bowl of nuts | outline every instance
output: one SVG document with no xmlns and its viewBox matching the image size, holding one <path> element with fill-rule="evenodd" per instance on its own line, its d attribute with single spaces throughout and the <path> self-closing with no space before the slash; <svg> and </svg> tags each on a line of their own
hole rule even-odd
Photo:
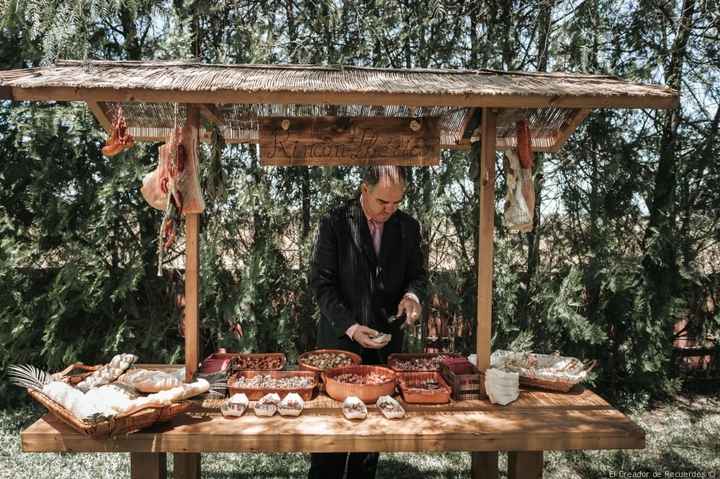
<svg viewBox="0 0 720 479">
<path fill-rule="evenodd" d="M 329 369 L 353 365 L 361 363 L 361 357 L 354 353 L 348 351 L 333 349 L 320 349 L 312 351 L 306 352 L 300 355 L 298 359 L 298 363 L 301 369 L 320 373 Z"/>
<path fill-rule="evenodd" d="M 381 396 L 394 394 L 396 382 L 396 373 L 387 367 L 368 365 L 352 365 L 327 370 L 322 374 L 327 394 L 332 398 L 338 401 L 343 401 L 349 396 L 356 396 L 366 403 L 374 403 Z"/>
</svg>

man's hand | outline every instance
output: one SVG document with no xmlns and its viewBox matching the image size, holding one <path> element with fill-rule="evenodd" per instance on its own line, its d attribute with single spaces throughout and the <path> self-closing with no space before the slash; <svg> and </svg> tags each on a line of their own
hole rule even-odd
<svg viewBox="0 0 720 479">
<path fill-rule="evenodd" d="M 408 296 L 404 296 L 400 302 L 398 306 L 397 317 L 400 317 L 404 312 L 406 316 L 406 320 L 402 327 L 411 326 L 421 317 L 422 308 L 420 304 L 412 298 Z"/>
<path fill-rule="evenodd" d="M 374 349 L 379 349 L 387 345 L 388 341 L 380 342 L 373 339 L 372 338 L 377 336 L 381 333 L 373 329 L 363 325 L 359 325 L 354 332 L 353 336 L 353 340 L 357 342 L 365 348 Z"/>
</svg>

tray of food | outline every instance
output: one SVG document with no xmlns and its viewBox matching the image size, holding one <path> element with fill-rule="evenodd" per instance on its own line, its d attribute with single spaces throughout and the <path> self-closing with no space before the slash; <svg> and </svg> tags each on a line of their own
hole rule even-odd
<svg viewBox="0 0 720 479">
<path fill-rule="evenodd" d="M 305 401 L 311 400 L 317 384 L 315 373 L 308 371 L 238 371 L 232 375 L 228 381 L 228 390 L 230 395 L 244 393 L 249 400 L 257 400 L 270 393 L 277 393 L 281 398 L 290 393 L 297 393 Z"/>
<path fill-rule="evenodd" d="M 457 358 L 462 356 L 452 353 L 395 353 L 388 356 L 388 367 L 398 372 L 432 372 L 439 371 L 440 363 L 444 360 L 450 358 Z"/>
<path fill-rule="evenodd" d="M 159 422 L 167 421 L 179 414 L 188 411 L 193 405 L 188 399 L 208 391 L 210 384 L 202 378 L 192 383 L 184 383 L 171 375 L 159 371 L 143 370 L 131 367 L 137 360 L 136 356 L 128 354 L 119 354 L 105 365 L 88 367 L 78 363 L 59 373 L 51 374 L 28 365 L 10 366 L 7 372 L 11 382 L 27 389 L 28 394 L 36 401 L 48 409 L 51 414 L 78 432 L 94 438 L 102 438 L 132 433 Z M 79 375 L 69 374 L 79 369 L 85 371 Z M 150 395 L 142 393 L 153 391 Z"/>
<path fill-rule="evenodd" d="M 348 351 L 333 349 L 319 349 L 301 354 L 298 359 L 298 363 L 301 369 L 320 373 L 328 369 L 353 365 L 361 363 L 361 358 L 358 354 Z"/>
<path fill-rule="evenodd" d="M 286 361 L 286 357 L 284 353 L 232 353 L 236 358 L 236 370 L 252 370 L 256 371 L 261 370 L 272 371 L 278 371 L 284 368 Z"/>
<path fill-rule="evenodd" d="M 375 402 L 381 396 L 394 394 L 396 383 L 396 373 L 390 369 L 382 366 L 362 365 L 353 365 L 329 369 L 322 373 L 326 392 L 329 396 L 338 401 L 343 401 L 350 396 L 354 396 L 366 403 Z"/>
<path fill-rule="evenodd" d="M 541 354 L 529 352 L 517 352 L 502 350 L 495 350 L 491 356 L 491 367 L 511 372 L 518 372 L 520 385 L 563 392 L 568 392 L 572 387 L 586 379 L 587 375 L 596 365 L 596 361 L 585 363 L 576 358 L 560 356 L 559 354 Z"/>
<path fill-rule="evenodd" d="M 404 372 L 398 374 L 398 380 L 399 388 L 404 400 L 408 403 L 431 404 L 442 404 L 450 402 L 452 390 L 446 382 L 438 372 Z"/>
</svg>

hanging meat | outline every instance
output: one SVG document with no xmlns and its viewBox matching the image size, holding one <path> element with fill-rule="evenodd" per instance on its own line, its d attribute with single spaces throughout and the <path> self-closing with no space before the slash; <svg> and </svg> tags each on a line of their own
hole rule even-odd
<svg viewBox="0 0 720 479">
<path fill-rule="evenodd" d="M 531 168 L 530 170 L 522 167 L 518 154 L 511 150 L 505 151 L 505 159 L 504 163 L 506 176 L 507 188 L 506 200 L 504 207 L 504 215 L 505 223 L 510 231 L 528 232 L 532 231 L 534 222 L 535 194 Z"/>
<path fill-rule="evenodd" d="M 184 128 L 175 128 L 165 144 L 159 148 L 159 160 L 158 167 L 144 177 L 141 192 L 148 203 L 153 207 L 165 211 L 158 240 L 159 255 L 158 272 L 160 276 L 164 255 L 173 244 L 181 227 L 182 214 L 195 213 L 201 213 L 204 209 L 204 201 L 201 194 L 198 174 L 199 164 L 197 154 L 197 128 L 186 125 Z"/>
<path fill-rule="evenodd" d="M 110 157 L 114 156 L 134 145 L 134 140 L 128 131 L 127 123 L 123 113 L 122 105 L 118 105 L 115 112 L 115 116 L 112 125 L 112 130 L 110 138 L 106 141 L 106 145 L 102 149 L 103 155 Z"/>
</svg>

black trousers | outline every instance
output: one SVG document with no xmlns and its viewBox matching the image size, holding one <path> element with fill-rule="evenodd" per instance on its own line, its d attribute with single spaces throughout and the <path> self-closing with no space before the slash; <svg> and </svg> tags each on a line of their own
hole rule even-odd
<svg viewBox="0 0 720 479">
<path fill-rule="evenodd" d="M 311 454 L 311 465 L 308 477 L 310 479 L 343 479 L 347 463 L 347 479 L 374 479 L 379 459 L 379 453 L 351 453 L 341 452 L 339 453 L 315 453 Z M 387 356 L 387 352 L 381 352 L 377 350 L 365 349 L 362 355 L 362 364 L 382 364 L 386 362 Z"/>
</svg>

